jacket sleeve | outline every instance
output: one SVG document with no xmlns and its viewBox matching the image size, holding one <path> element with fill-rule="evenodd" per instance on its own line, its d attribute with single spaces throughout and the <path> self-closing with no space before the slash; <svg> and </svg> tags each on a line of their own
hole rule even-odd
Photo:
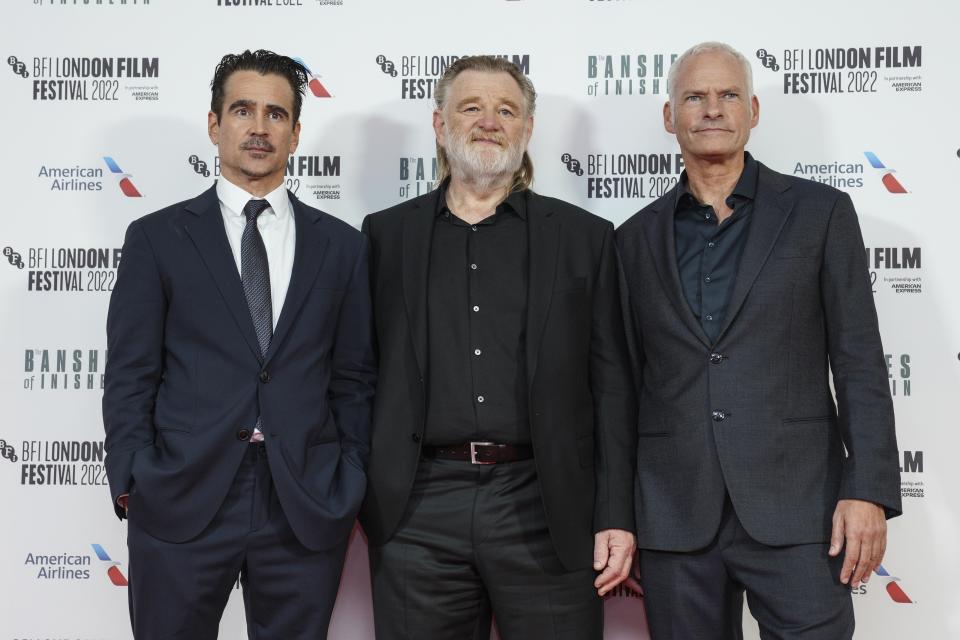
<svg viewBox="0 0 960 640">
<path fill-rule="evenodd" d="M 594 531 L 614 528 L 635 532 L 634 503 L 634 484 L 636 449 L 636 401 L 626 342 L 621 304 L 617 258 L 612 224 L 607 223 L 604 233 L 600 263 L 596 278 L 593 302 L 590 359 L 590 383 L 594 404 L 595 437 L 598 444 L 595 448 L 597 481 L 594 521 Z"/>
<path fill-rule="evenodd" d="M 132 472 L 134 456 L 140 450 L 152 446 L 156 434 L 153 420 L 155 403 L 162 376 L 163 356 L 163 340 L 167 301 L 152 247 L 141 222 L 135 221 L 128 228 L 123 246 L 116 283 L 110 299 L 107 320 L 107 341 L 108 355 L 105 371 L 105 386 L 102 404 L 106 451 L 105 466 L 115 513 L 122 519 L 125 511 L 117 504 L 118 496 L 129 493 L 133 483 Z"/>
<path fill-rule="evenodd" d="M 843 466 L 839 498 L 867 500 L 883 506 L 889 518 L 901 514 L 900 480 L 893 407 L 888 384 L 887 372 L 861 232 L 852 201 L 847 194 L 841 194 L 835 204 L 829 222 L 820 277 L 829 358 L 837 400 L 838 424 L 847 453 Z"/>
<path fill-rule="evenodd" d="M 358 468 L 366 471 L 370 451 L 372 406 L 377 376 L 373 342 L 372 312 L 368 266 L 368 244 L 365 236 L 360 236 L 359 248 L 348 287 L 340 311 L 332 357 L 332 373 L 328 392 L 331 408 L 339 431 L 343 455 Z"/>
</svg>

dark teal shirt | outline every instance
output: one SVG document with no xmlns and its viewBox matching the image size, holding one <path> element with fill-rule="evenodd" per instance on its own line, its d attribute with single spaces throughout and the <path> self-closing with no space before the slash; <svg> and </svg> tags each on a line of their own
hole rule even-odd
<svg viewBox="0 0 960 640">
<path fill-rule="evenodd" d="M 675 243 L 679 274 L 684 294 L 691 309 L 712 342 L 716 340 L 723 325 L 749 228 L 757 186 L 758 163 L 746 152 L 744 168 L 733 191 L 725 202 L 734 212 L 720 224 L 712 205 L 700 203 L 689 190 L 686 172 L 681 176 L 675 203 Z"/>
</svg>

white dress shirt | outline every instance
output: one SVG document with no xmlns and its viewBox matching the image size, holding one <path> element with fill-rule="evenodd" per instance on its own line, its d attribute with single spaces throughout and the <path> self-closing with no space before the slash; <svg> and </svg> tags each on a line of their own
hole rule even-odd
<svg viewBox="0 0 960 640">
<path fill-rule="evenodd" d="M 295 250 L 295 223 L 285 184 L 281 185 L 264 197 L 271 205 L 258 217 L 257 224 L 266 249 L 270 280 L 273 326 L 276 329 L 291 277 Z M 242 210 L 250 199 L 259 199 L 220 176 L 216 188 L 226 233 L 237 266 L 238 278 L 241 271 L 241 238 L 247 222 Z"/>
</svg>

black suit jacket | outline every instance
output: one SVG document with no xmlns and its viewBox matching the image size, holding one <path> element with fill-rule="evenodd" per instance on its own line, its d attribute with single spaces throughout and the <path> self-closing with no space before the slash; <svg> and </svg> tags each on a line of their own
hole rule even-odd
<svg viewBox="0 0 960 640">
<path fill-rule="evenodd" d="M 674 189 L 625 222 L 616 232 L 629 301 L 631 337 L 639 400 L 636 509 L 639 547 L 684 552 L 707 546 L 718 529 L 726 491 L 748 533 L 763 544 L 778 545 L 820 542 L 829 539 L 832 514 L 838 499 L 853 498 L 881 503 L 892 517 L 901 507 L 893 409 L 862 237 L 850 196 L 816 182 L 781 175 L 761 165 L 751 224 L 721 333 L 712 345 L 683 296 L 676 260 L 674 229 Z M 831 392 L 829 374 L 832 369 L 836 400 Z"/>
<path fill-rule="evenodd" d="M 526 337 L 530 427 L 539 481 L 552 540 L 562 562 L 570 569 L 591 565 L 594 531 L 610 528 L 633 530 L 632 493 L 635 408 L 621 316 L 612 224 L 567 203 L 527 192 L 529 271 Z M 382 544 L 392 536 L 404 512 L 416 472 L 425 423 L 428 370 L 427 288 L 431 240 L 439 190 L 366 217 L 363 228 L 371 244 L 371 274 L 380 378 L 375 404 L 370 479 L 360 519 L 372 544 Z"/>
<path fill-rule="evenodd" d="M 129 516 L 152 535 L 175 543 L 187 540 L 205 529 L 225 497 L 249 444 L 241 432 L 252 433 L 259 413 L 274 484 L 285 513 L 299 540 L 310 549 L 326 549 L 339 544 L 350 531 L 365 490 L 375 375 L 366 241 L 359 232 L 333 217 L 305 205 L 289 193 L 296 230 L 295 256 L 290 284 L 266 358 L 261 355 L 236 263 L 229 247 L 215 187 L 197 197 L 135 220 L 127 230 L 117 282 L 110 301 L 107 324 L 109 356 L 103 405 L 107 473 L 113 500 L 129 491 Z"/>
</svg>

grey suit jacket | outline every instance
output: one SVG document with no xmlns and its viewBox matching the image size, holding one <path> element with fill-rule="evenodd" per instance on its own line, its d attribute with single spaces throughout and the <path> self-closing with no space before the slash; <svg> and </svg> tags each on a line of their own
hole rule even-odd
<svg viewBox="0 0 960 640">
<path fill-rule="evenodd" d="M 828 541 L 833 511 L 839 498 L 865 499 L 884 506 L 889 517 L 900 514 L 901 506 L 893 408 L 860 229 L 849 195 L 825 185 L 776 173 L 761 164 L 753 216 L 721 333 L 712 345 L 683 296 L 676 260 L 672 190 L 631 218 L 617 230 L 639 407 L 635 508 L 639 547 L 684 552 L 707 546 L 718 529 L 726 492 L 749 535 L 764 544 L 781 545 Z M 837 397 L 830 391 L 830 370 Z"/>
</svg>

